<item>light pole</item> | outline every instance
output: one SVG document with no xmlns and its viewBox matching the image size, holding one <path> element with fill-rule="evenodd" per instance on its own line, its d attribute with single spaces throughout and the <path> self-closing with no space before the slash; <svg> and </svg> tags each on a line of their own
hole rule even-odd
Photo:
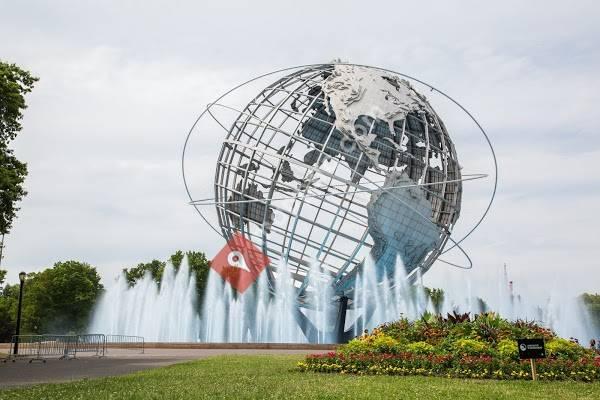
<svg viewBox="0 0 600 400">
<path fill-rule="evenodd" d="M 16 334 L 14 348 L 14 355 L 18 355 L 18 350 L 20 330 L 21 320 L 21 314 L 22 304 L 23 290 L 26 274 L 25 272 L 19 272 L 20 287 L 17 316 L 16 329 Z"/>
</svg>

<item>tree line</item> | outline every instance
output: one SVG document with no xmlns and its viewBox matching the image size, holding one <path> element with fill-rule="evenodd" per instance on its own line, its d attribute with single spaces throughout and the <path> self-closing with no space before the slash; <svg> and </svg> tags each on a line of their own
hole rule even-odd
<svg viewBox="0 0 600 400">
<path fill-rule="evenodd" d="M 97 269 L 86 262 L 73 261 L 57 262 L 51 267 L 40 272 L 28 273 L 24 285 L 21 328 L 21 334 L 37 334 L 50 333 L 61 334 L 85 332 L 89 324 L 94 306 L 104 291 Z M 0 270 L 0 342 L 9 342 L 15 331 L 19 292 L 19 284 L 5 284 L 6 270 Z M 198 299 L 203 299 L 210 266 L 209 261 L 204 253 L 197 251 L 184 251 L 178 250 L 167 259 L 178 271 L 186 255 L 191 273 L 195 277 Z M 146 263 L 140 263 L 133 267 L 122 269 L 130 287 L 148 274 L 159 286 L 167 262 L 154 259 Z"/>
<path fill-rule="evenodd" d="M 199 251 L 189 251 L 185 252 L 178 250 L 167 259 L 173 266 L 177 273 L 185 257 L 187 257 L 187 261 L 190 269 L 190 273 L 195 275 L 198 299 L 203 299 L 205 289 L 208 277 L 210 266 L 210 262 L 204 253 Z M 129 285 L 132 286 L 140 279 L 149 274 L 156 283 L 160 285 L 167 262 L 161 261 L 155 259 L 148 263 L 141 263 L 134 267 L 122 269 L 124 273 Z"/>
<path fill-rule="evenodd" d="M 100 277 L 95 268 L 86 263 L 75 261 L 58 262 L 51 268 L 46 269 L 41 272 L 29 273 L 25 280 L 22 306 L 21 333 L 26 334 L 80 332 L 85 330 L 91 310 L 103 288 L 100 282 Z M 19 292 L 19 283 L 11 285 L 7 284 L 0 288 L 0 341 L 7 342 L 15 332 Z M 0 286 L 4 283 L 5 271 L 0 271 L 1 279 Z"/>
</svg>

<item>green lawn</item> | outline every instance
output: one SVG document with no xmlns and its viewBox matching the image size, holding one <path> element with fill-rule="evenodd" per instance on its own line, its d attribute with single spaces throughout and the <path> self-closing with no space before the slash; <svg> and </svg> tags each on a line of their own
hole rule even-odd
<svg viewBox="0 0 600 400">
<path fill-rule="evenodd" d="M 462 380 L 431 377 L 371 376 L 336 375 L 298 372 L 294 370 L 295 363 L 302 358 L 296 356 L 220 356 L 141 372 L 126 376 L 79 381 L 74 383 L 40 385 L 27 388 L 0 391 L 0 399 L 161 399 L 279 398 L 292 399 L 332 399 L 337 398 L 356 399 L 360 398 L 433 399 L 550 399 L 556 400 L 573 399 L 600 399 L 600 383 L 507 381 L 475 380 Z"/>
</svg>

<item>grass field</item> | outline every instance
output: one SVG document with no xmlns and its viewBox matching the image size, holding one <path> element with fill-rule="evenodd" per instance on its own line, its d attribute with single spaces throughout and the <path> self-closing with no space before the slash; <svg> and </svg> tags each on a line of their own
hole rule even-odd
<svg viewBox="0 0 600 400">
<path fill-rule="evenodd" d="M 556 400 L 571 399 L 600 399 L 600 383 L 508 381 L 474 380 L 463 380 L 429 377 L 363 376 L 303 373 L 294 370 L 295 365 L 301 358 L 297 356 L 221 356 L 145 371 L 126 376 L 79 381 L 71 383 L 39 385 L 26 388 L 0 391 L 0 399 L 161 399 L 218 399 L 222 398 L 251 399 L 255 398 L 316 399 L 379 399 L 384 398 L 411 399 L 550 399 Z"/>
</svg>

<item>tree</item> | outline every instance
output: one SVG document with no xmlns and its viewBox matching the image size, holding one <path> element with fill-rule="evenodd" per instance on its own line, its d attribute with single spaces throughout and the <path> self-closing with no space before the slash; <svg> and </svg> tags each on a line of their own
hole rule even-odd
<svg viewBox="0 0 600 400">
<path fill-rule="evenodd" d="M 32 90 L 38 78 L 33 76 L 28 72 L 13 64 L 8 64 L 0 61 L 0 236 L 0 264 L 4 245 L 4 237 L 10 230 L 18 209 L 15 205 L 27 194 L 22 185 L 27 174 L 27 166 L 14 157 L 12 151 L 8 146 L 22 128 L 21 121 L 24 111 L 27 107 L 24 96 Z"/>
<path fill-rule="evenodd" d="M 19 209 L 15 205 L 27 194 L 22 185 L 27 174 L 27 169 L 26 164 L 22 163 L 12 155 L 11 149 L 0 149 L 0 233 L 3 236 L 9 232 L 12 227 L 12 223 Z"/>
<path fill-rule="evenodd" d="M 0 61 L 0 147 L 6 147 L 8 143 L 14 139 L 22 128 L 20 121 L 24 115 L 22 113 L 27 107 L 24 96 L 32 90 L 39 78 L 32 76 L 31 73 L 20 68 L 14 64 L 8 64 Z"/>
<path fill-rule="evenodd" d="M 210 267 L 210 262 L 203 252 L 191 251 L 184 252 L 179 250 L 169 257 L 169 260 L 177 272 L 186 256 L 187 260 L 190 269 L 190 273 L 195 275 L 196 281 L 196 286 L 199 304 L 202 304 Z M 134 267 L 128 269 L 124 268 L 123 270 L 129 286 L 134 286 L 136 282 L 144 277 L 148 272 L 157 285 L 160 285 L 166 264 L 166 262 L 160 261 L 155 259 L 148 263 L 141 263 Z"/>
<path fill-rule="evenodd" d="M 129 268 L 131 269 L 124 268 L 123 271 L 130 287 L 135 285 L 136 282 L 144 277 L 148 272 L 156 283 L 160 285 L 166 263 L 155 259 L 148 263 L 140 263 L 135 267 Z"/>
<path fill-rule="evenodd" d="M 56 262 L 53 267 L 38 273 L 29 274 L 25 283 L 25 291 L 23 303 L 23 324 L 24 332 L 39 333 L 59 333 L 82 332 L 87 327 L 92 309 L 103 289 L 99 276 L 95 268 L 86 263 L 76 261 Z"/>
<path fill-rule="evenodd" d="M 210 262 L 206 256 L 203 252 L 189 251 L 186 253 L 191 272 L 195 274 L 196 280 L 197 297 L 200 305 L 202 304 L 206 287 L 208 280 L 208 276 L 210 269 Z"/>
<path fill-rule="evenodd" d="M 25 281 L 22 314 L 22 334 L 61 333 L 83 332 L 87 328 L 92 309 L 103 289 L 96 269 L 88 264 L 76 261 L 56 262 L 53 267 L 38 273 L 29 273 Z M 10 340 L 15 331 L 19 291 L 19 284 L 5 286 L 0 294 L 0 342 L 6 342 Z M 0 285 L 6 272 L 0 270 Z"/>
<path fill-rule="evenodd" d="M 15 333 L 17 300 L 14 295 L 18 296 L 18 287 L 15 291 L 11 285 L 7 285 L 0 296 L 0 342 L 9 342 Z"/>
<path fill-rule="evenodd" d="M 172 255 L 171 255 L 169 259 L 176 271 L 178 271 L 181 264 L 185 256 L 185 255 L 182 250 L 178 250 Z"/>
<path fill-rule="evenodd" d="M 3 286 L 7 271 L 5 270 L 0 270 L 0 342 L 8 342 L 14 333 L 15 325 L 15 320 L 16 304 L 17 298 L 14 296 L 17 295 L 18 285 L 9 285 Z"/>
</svg>

